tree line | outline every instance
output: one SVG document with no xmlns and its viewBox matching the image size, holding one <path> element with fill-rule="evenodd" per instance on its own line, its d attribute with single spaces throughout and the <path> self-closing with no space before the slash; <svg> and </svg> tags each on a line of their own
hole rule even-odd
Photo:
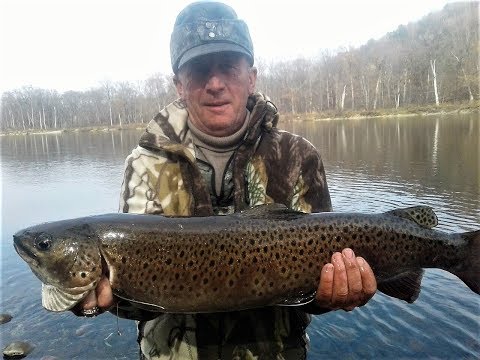
<svg viewBox="0 0 480 360">
<path fill-rule="evenodd" d="M 257 89 L 270 96 L 281 112 L 293 114 L 328 111 L 344 112 L 406 107 L 479 100 L 479 2 L 466 2 L 447 4 L 441 11 L 430 13 L 419 21 L 400 26 L 394 31 L 377 40 L 371 40 L 359 48 L 341 49 L 334 51 L 322 51 L 316 57 L 273 61 L 257 60 L 256 65 L 259 71 Z M 158 73 L 143 81 L 135 83 L 106 81 L 87 91 L 68 91 L 61 94 L 54 90 L 25 87 L 3 93 L 1 101 L 1 130 L 57 129 L 101 125 L 118 126 L 149 121 L 162 108 L 177 97 L 171 74 Z"/>
</svg>

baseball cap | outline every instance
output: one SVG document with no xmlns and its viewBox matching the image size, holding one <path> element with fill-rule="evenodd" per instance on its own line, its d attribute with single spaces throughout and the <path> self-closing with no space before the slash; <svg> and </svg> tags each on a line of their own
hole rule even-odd
<svg viewBox="0 0 480 360">
<path fill-rule="evenodd" d="M 174 74 L 187 62 L 199 56 L 215 53 L 229 51 L 242 53 L 246 55 L 252 66 L 254 61 L 253 45 L 249 32 L 248 27 L 244 21 L 239 19 L 235 11 L 229 6 L 223 3 L 211 1 L 202 1 L 192 3 L 183 9 L 177 16 L 171 37 L 170 46 L 171 63 Z"/>
</svg>

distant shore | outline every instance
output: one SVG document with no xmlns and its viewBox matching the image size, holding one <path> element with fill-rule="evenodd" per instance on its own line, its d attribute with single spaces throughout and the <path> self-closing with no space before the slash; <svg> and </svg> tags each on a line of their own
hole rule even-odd
<svg viewBox="0 0 480 360">
<path fill-rule="evenodd" d="M 443 115 L 458 113 L 480 113 L 480 99 L 472 102 L 458 104 L 446 103 L 439 106 L 429 105 L 414 108 L 384 109 L 356 111 L 335 111 L 335 110 L 310 113 L 295 114 L 289 113 L 281 113 L 280 122 L 301 121 L 345 120 L 346 119 L 359 119 L 385 117 L 401 117 L 420 116 Z M 38 129 L 1 131 L 0 136 L 12 135 L 60 134 L 66 132 L 102 132 L 121 130 L 144 130 L 148 123 L 144 123 L 134 123 L 118 125 L 101 125 L 59 129 Z"/>
</svg>

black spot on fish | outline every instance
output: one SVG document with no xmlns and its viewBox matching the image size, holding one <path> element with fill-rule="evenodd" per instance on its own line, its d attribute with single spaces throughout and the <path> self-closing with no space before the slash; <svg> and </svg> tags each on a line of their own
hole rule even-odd
<svg viewBox="0 0 480 360">
<path fill-rule="evenodd" d="M 254 256 L 252 260 L 254 262 L 252 263 L 257 263 L 257 261 L 258 261 L 256 256 Z"/>
<path fill-rule="evenodd" d="M 233 256 L 232 258 L 231 256 L 228 262 L 229 265 L 232 265 L 234 262 Z"/>
<path fill-rule="evenodd" d="M 150 265 L 148 263 L 144 263 L 143 265 L 143 269 L 145 269 Z"/>
<path fill-rule="evenodd" d="M 179 278 L 179 273 L 175 273 L 175 279 L 178 280 Z"/>
<path fill-rule="evenodd" d="M 304 250 L 302 249 L 299 250 L 299 255 L 302 256 L 304 254 Z"/>
<path fill-rule="evenodd" d="M 195 274 L 192 276 L 192 280 L 195 281 L 197 280 L 198 276 L 199 275 Z"/>
<path fill-rule="evenodd" d="M 124 255 L 121 259 L 122 263 L 125 264 L 127 260 L 125 256 Z"/>
<path fill-rule="evenodd" d="M 225 249 L 225 245 L 223 244 L 220 245 L 220 250 L 224 251 L 223 250 Z"/>
<path fill-rule="evenodd" d="M 210 267 L 213 267 L 215 265 L 215 261 L 213 260 L 211 260 L 209 264 Z"/>
<path fill-rule="evenodd" d="M 83 272 L 80 274 L 82 278 L 86 278 L 86 274 L 87 273 Z"/>
<path fill-rule="evenodd" d="M 172 261 L 171 257 L 170 259 L 169 257 L 166 261 L 167 266 L 168 265 L 171 265 Z"/>
<path fill-rule="evenodd" d="M 207 279 L 209 278 L 204 278 L 203 280 L 203 284 L 207 284 L 209 280 Z"/>
<path fill-rule="evenodd" d="M 269 285 L 270 288 L 272 288 L 274 284 L 273 282 L 270 282 Z"/>
<path fill-rule="evenodd" d="M 153 275 L 151 279 L 153 280 L 151 281 L 156 281 L 157 277 L 157 275 Z"/>
</svg>

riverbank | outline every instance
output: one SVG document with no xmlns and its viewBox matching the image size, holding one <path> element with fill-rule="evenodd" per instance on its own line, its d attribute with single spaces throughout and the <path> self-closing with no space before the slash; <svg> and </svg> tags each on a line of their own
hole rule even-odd
<svg viewBox="0 0 480 360">
<path fill-rule="evenodd" d="M 338 111 L 334 110 L 310 113 L 295 114 L 289 113 L 281 113 L 280 122 L 297 121 L 341 120 L 344 119 L 359 119 L 385 117 L 429 116 L 434 115 L 440 115 L 456 113 L 480 113 L 480 99 L 475 101 L 462 103 L 446 103 L 439 106 L 431 105 L 393 109 L 385 109 L 354 111 Z M 0 132 L 0 136 L 13 135 L 59 134 L 65 132 L 94 132 L 124 130 L 133 130 L 131 129 L 142 130 L 147 126 L 147 123 L 132 123 L 112 126 L 108 125 L 88 126 L 82 127 L 58 129 L 50 129 L 8 130 Z"/>
<path fill-rule="evenodd" d="M 387 117 L 427 116 L 434 115 L 440 115 L 456 113 L 480 113 L 480 100 L 476 100 L 471 102 L 457 103 L 446 103 L 439 106 L 432 105 L 428 105 L 413 107 L 393 109 L 361 110 L 349 111 L 350 110 L 341 111 L 333 110 L 302 114 L 282 114 L 281 121 L 306 121 L 329 120 L 356 119 Z"/>
</svg>

